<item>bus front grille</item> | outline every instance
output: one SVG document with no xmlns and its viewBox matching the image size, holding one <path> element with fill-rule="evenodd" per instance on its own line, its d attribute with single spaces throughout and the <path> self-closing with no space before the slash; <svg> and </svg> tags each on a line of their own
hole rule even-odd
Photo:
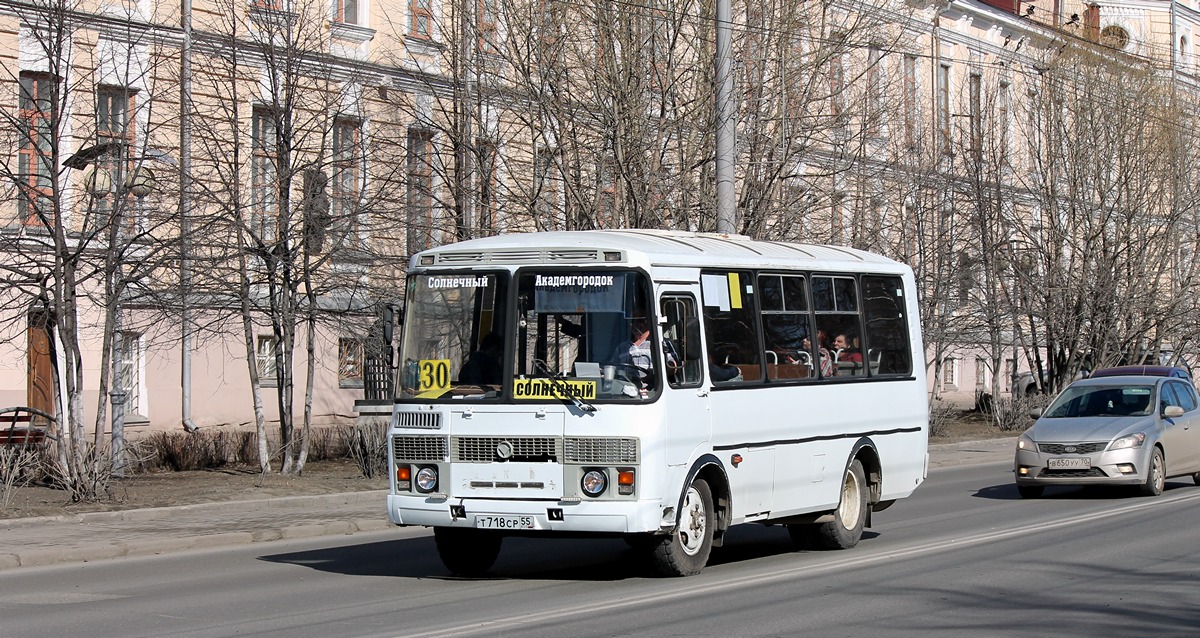
<svg viewBox="0 0 1200 638">
<path fill-rule="evenodd" d="M 395 419 L 395 427 L 404 428 L 441 429 L 441 412 L 397 412 Z"/>
<path fill-rule="evenodd" d="M 447 441 L 445 436 L 397 435 L 392 438 L 393 453 L 395 461 L 444 461 L 447 453 Z"/>
<path fill-rule="evenodd" d="M 452 461 L 473 463 L 508 462 L 541 462 L 552 463 L 559 462 L 562 456 L 560 446 L 562 440 L 555 437 L 500 437 L 478 436 L 456 436 L 451 439 Z"/>
<path fill-rule="evenodd" d="M 638 464 L 638 442 L 637 438 L 583 437 L 570 437 L 565 440 L 564 450 L 565 462 L 574 463 L 610 465 L 614 464 Z"/>
</svg>

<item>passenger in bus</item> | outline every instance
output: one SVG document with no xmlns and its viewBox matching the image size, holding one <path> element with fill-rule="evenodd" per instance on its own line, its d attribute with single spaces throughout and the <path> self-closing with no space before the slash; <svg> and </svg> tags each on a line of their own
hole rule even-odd
<svg viewBox="0 0 1200 638">
<path fill-rule="evenodd" d="M 476 385 L 485 384 L 499 384 L 502 380 L 502 359 L 503 339 L 495 332 L 486 334 L 481 340 L 479 349 L 471 353 L 460 372 L 459 383 Z"/>
<path fill-rule="evenodd" d="M 835 337 L 833 345 L 835 352 L 835 361 L 838 363 L 857 363 L 861 364 L 863 361 L 863 356 L 860 350 L 856 347 L 857 337 L 852 341 L 850 337 L 845 333 L 840 333 Z"/>
<path fill-rule="evenodd" d="M 835 370 L 832 357 L 829 351 L 824 345 L 824 331 L 818 331 L 818 345 L 821 377 L 827 377 L 834 376 Z M 810 339 L 805 337 L 802 343 L 805 350 L 811 352 L 812 346 Z"/>
<path fill-rule="evenodd" d="M 739 381 L 743 379 L 740 370 L 734 365 L 728 363 L 728 354 L 724 355 L 714 352 L 709 352 L 709 364 L 710 378 L 714 383 L 734 381 Z"/>
</svg>

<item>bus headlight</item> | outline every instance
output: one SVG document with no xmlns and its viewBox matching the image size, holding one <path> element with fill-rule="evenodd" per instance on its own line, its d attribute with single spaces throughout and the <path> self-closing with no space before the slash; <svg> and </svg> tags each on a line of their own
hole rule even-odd
<svg viewBox="0 0 1200 638">
<path fill-rule="evenodd" d="M 417 489 L 421 492 L 428 493 L 433 491 L 437 488 L 438 480 L 438 473 L 436 468 L 432 466 L 425 466 L 420 468 L 416 474 L 415 480 Z"/>
<path fill-rule="evenodd" d="M 591 497 L 596 497 L 602 494 L 607 487 L 608 479 L 607 474 L 602 470 L 589 470 L 583 476 L 581 482 L 581 487 L 584 493 Z"/>
</svg>

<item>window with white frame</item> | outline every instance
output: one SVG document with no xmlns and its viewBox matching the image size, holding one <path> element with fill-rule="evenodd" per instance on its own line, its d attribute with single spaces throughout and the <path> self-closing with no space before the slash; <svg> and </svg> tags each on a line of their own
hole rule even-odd
<svg viewBox="0 0 1200 638">
<path fill-rule="evenodd" d="M 255 107 L 252 112 L 251 147 L 251 188 L 252 210 L 251 233 L 257 239 L 264 242 L 274 241 L 277 210 L 278 185 L 276 180 L 279 141 L 278 128 L 278 118 L 268 107 Z"/>
<path fill-rule="evenodd" d="M 360 4 L 359 0 L 335 0 L 334 12 L 334 21 L 340 23 L 354 25 L 360 25 Z"/>
<path fill-rule="evenodd" d="M 942 374 L 942 389 L 951 390 L 957 389 L 957 368 L 958 360 L 952 357 L 947 357 L 943 359 Z"/>
<path fill-rule="evenodd" d="M 975 357 L 975 378 L 976 386 L 981 388 L 987 386 L 987 360 L 982 357 Z"/>
<path fill-rule="evenodd" d="M 361 122 L 356 119 L 340 117 L 335 119 L 333 127 L 332 154 L 332 184 L 330 193 L 332 218 L 339 228 L 339 237 L 344 237 L 347 244 L 362 239 L 358 207 L 360 184 L 360 170 L 362 161 L 361 144 Z"/>
<path fill-rule="evenodd" d="M 113 389 L 125 392 L 124 415 L 133 415 L 138 413 L 140 405 L 140 393 L 142 362 L 142 333 L 123 331 L 118 334 L 116 342 L 117 375 Z"/>
<path fill-rule="evenodd" d="M 951 140 L 952 142 L 951 104 L 950 95 L 951 69 L 950 64 L 938 64 L 937 75 L 937 109 L 939 138 L 938 143 L 940 151 L 944 154 L 952 153 Z"/>
<path fill-rule="evenodd" d="M 276 368 L 275 364 L 278 347 L 278 340 L 273 334 L 261 334 L 256 336 L 256 362 L 260 385 L 274 385 L 277 381 Z"/>
<path fill-rule="evenodd" d="M 407 134 L 406 201 L 408 223 L 407 234 L 407 249 L 410 254 L 432 247 L 434 235 L 433 160 L 433 131 L 417 127 L 410 127 Z"/>
</svg>

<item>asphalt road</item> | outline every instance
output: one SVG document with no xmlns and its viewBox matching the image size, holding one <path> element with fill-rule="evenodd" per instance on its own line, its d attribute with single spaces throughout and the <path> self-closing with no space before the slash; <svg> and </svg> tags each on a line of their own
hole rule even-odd
<svg viewBox="0 0 1200 638">
<path fill-rule="evenodd" d="M 857 548 L 840 552 L 794 552 L 784 529 L 744 526 L 736 530 L 700 576 L 681 579 L 651 578 L 635 553 L 618 540 L 508 539 L 491 579 L 465 580 L 447 577 L 426 530 L 409 528 L 347 536 L 0 572 L 0 636 L 556 636 L 1019 636 L 1200 636 L 1200 542 L 1200 488 L 1189 481 L 1172 481 L 1162 498 L 1144 498 L 1102 491 L 1051 490 L 1039 501 L 1018 499 L 1007 463 L 937 469 L 913 497 L 880 514 Z"/>
</svg>

